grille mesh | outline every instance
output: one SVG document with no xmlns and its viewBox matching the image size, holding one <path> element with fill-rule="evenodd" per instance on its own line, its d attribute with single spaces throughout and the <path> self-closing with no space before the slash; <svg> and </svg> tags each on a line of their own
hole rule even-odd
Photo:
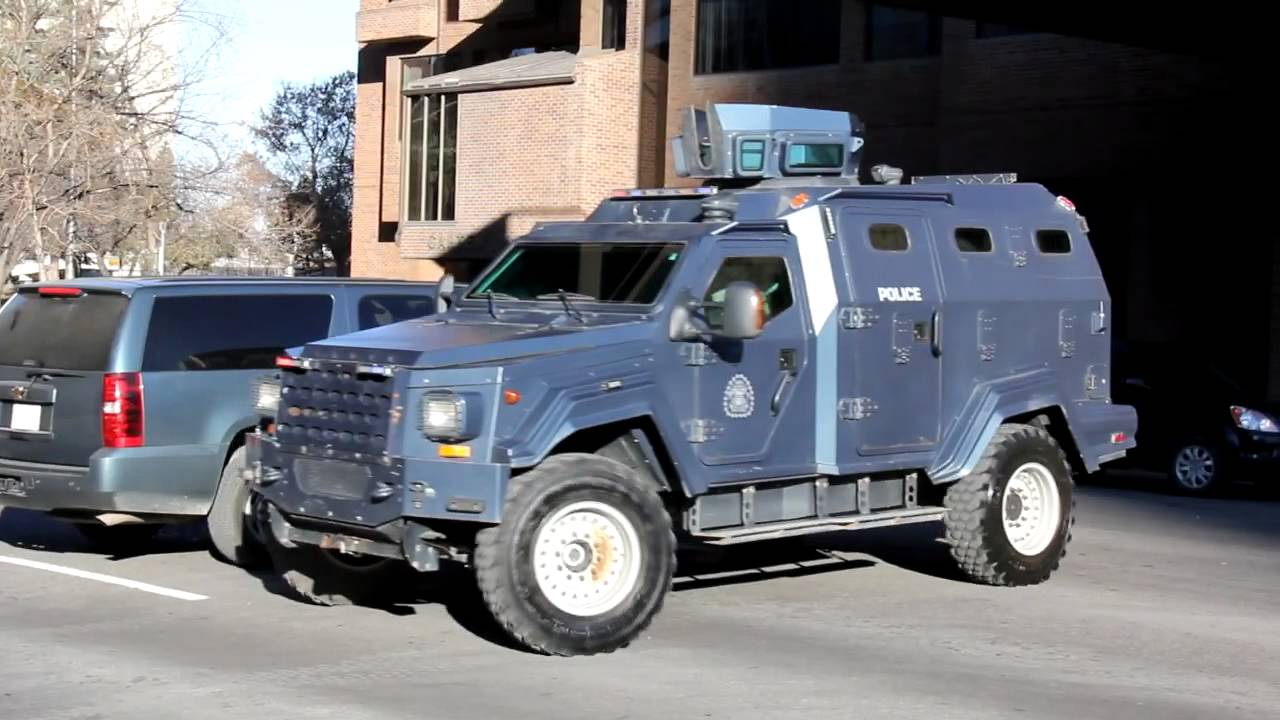
<svg viewBox="0 0 1280 720">
<path fill-rule="evenodd" d="M 280 443 L 296 446 L 312 445 L 355 453 L 380 453 L 386 450 L 392 387 L 391 378 L 355 374 L 353 366 L 282 373 L 281 406 L 276 432 Z"/>
</svg>

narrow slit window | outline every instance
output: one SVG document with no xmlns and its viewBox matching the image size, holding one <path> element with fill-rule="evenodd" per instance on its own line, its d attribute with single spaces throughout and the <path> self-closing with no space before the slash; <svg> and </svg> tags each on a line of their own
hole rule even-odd
<svg viewBox="0 0 1280 720">
<path fill-rule="evenodd" d="M 909 247 L 909 240 L 906 230 L 903 226 L 895 224 L 872 224 L 869 229 L 869 235 L 871 246 L 876 250 L 894 252 L 906 252 Z"/>
<path fill-rule="evenodd" d="M 1038 230 L 1036 234 L 1036 243 L 1040 252 L 1047 254 L 1069 254 L 1071 250 L 1071 242 L 1070 235 L 1064 230 Z"/>
<path fill-rule="evenodd" d="M 957 228 L 955 232 L 956 245 L 960 252 L 971 253 L 988 253 L 992 251 L 993 245 L 991 235 L 986 229 L 978 228 Z"/>
</svg>

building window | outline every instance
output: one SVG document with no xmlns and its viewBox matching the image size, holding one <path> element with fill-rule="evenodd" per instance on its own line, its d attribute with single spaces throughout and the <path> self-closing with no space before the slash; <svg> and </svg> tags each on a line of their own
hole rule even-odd
<svg viewBox="0 0 1280 720">
<path fill-rule="evenodd" d="M 455 219 L 456 193 L 457 94 L 433 94 L 407 97 L 407 131 L 404 145 L 405 181 L 404 221 L 409 222 L 428 222 L 451 221 Z"/>
<path fill-rule="evenodd" d="M 926 57 L 940 53 L 941 17 L 922 11 L 870 4 L 867 7 L 866 38 L 866 58 L 871 61 Z"/>
<path fill-rule="evenodd" d="M 604 0 L 602 10 L 602 48 L 620 50 L 625 49 L 626 31 L 627 0 Z"/>
<path fill-rule="evenodd" d="M 807 0 L 803 3 L 792 0 L 699 0 L 697 7 L 697 46 L 696 73 L 703 74 L 788 68 L 830 64 L 839 62 L 841 0 Z"/>
</svg>

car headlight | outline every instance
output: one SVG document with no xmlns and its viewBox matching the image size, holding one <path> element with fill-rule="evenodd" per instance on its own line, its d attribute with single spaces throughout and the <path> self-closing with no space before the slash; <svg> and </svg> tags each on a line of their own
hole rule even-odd
<svg viewBox="0 0 1280 720">
<path fill-rule="evenodd" d="M 1249 431 L 1269 433 L 1275 433 L 1280 432 L 1280 427 L 1273 418 L 1262 412 L 1238 406 L 1231 406 L 1232 417 L 1236 425 L 1241 428 Z"/>
<path fill-rule="evenodd" d="M 451 391 L 430 391 L 423 396 L 420 427 L 425 437 L 435 440 L 454 441 L 468 439 L 474 434 L 470 432 L 470 422 L 467 399 Z"/>
<path fill-rule="evenodd" d="M 281 393 L 281 385 L 279 379 L 272 377 L 264 377 L 255 382 L 252 393 L 254 409 L 259 414 L 265 416 L 274 416 L 277 412 L 280 403 Z"/>
</svg>

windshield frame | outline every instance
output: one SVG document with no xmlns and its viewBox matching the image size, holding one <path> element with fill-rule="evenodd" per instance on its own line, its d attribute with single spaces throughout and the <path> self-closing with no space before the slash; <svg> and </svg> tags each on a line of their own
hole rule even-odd
<svg viewBox="0 0 1280 720">
<path fill-rule="evenodd" d="M 693 243 L 686 239 L 630 239 L 621 241 L 615 240 L 563 238 L 541 238 L 536 240 L 519 240 L 513 243 L 480 274 L 468 283 L 467 293 L 459 299 L 458 306 L 470 308 L 484 308 L 489 301 L 488 295 L 477 292 L 491 277 L 504 270 L 514 254 L 526 248 L 543 246 L 591 245 L 642 246 L 664 245 L 673 247 L 681 254 L 655 294 L 652 302 L 618 302 L 596 299 L 589 300 L 575 296 L 574 291 L 566 289 L 567 297 L 571 306 L 590 309 L 594 312 L 647 312 L 661 305 L 673 286 L 673 278 L 678 276 L 688 259 Z M 500 297 L 495 294 L 493 301 L 495 305 L 508 307 L 523 306 L 540 310 L 549 305 L 560 312 L 564 312 L 564 303 L 557 297 L 551 296 L 535 299 Z"/>
</svg>

